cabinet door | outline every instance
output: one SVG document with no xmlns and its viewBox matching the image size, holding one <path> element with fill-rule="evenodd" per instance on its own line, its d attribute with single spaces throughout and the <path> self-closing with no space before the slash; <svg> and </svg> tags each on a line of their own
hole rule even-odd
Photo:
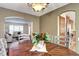
<svg viewBox="0 0 79 59">
<path fill-rule="evenodd" d="M 72 27 L 71 20 L 69 16 L 66 16 L 66 47 L 68 47 L 69 49 L 71 42 L 71 31 Z"/>
<path fill-rule="evenodd" d="M 68 16 L 66 16 L 67 24 L 66 22 L 67 26 L 67 30 L 69 26 L 69 24 L 71 24 L 71 28 L 69 28 L 69 33 L 70 37 L 68 42 L 69 46 L 67 47 L 75 51 L 76 47 L 76 31 L 73 31 L 74 28 L 75 30 L 75 24 L 73 20 Z M 66 38 L 66 40 L 67 40 L 67 39 Z"/>
<path fill-rule="evenodd" d="M 73 36 L 71 41 L 70 50 L 71 48 L 74 52 L 76 49 L 76 31 L 71 32 L 73 33 Z"/>
<path fill-rule="evenodd" d="M 59 16 L 59 36 L 60 36 L 59 40 L 59 44 L 63 46 L 65 46 L 65 41 L 66 37 L 65 39 L 66 33 L 66 27 L 65 18 L 63 16 Z"/>
</svg>

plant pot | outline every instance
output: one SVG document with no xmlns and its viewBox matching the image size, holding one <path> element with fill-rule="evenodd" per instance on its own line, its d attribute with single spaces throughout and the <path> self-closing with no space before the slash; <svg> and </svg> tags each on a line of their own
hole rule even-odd
<svg viewBox="0 0 79 59">
<path fill-rule="evenodd" d="M 34 51 L 43 52 L 47 52 L 46 47 L 46 43 L 44 43 L 44 40 L 40 40 L 38 44 L 37 45 L 33 45 L 32 49 L 29 51 Z"/>
</svg>

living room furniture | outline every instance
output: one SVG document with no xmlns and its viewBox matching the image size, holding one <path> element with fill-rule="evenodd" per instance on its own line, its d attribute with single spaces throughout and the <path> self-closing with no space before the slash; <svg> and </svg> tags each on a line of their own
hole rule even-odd
<svg viewBox="0 0 79 59">
<path fill-rule="evenodd" d="M 0 56 L 7 56 L 7 49 L 6 51 L 7 47 L 7 44 L 5 39 L 4 38 L 0 38 Z"/>
</svg>

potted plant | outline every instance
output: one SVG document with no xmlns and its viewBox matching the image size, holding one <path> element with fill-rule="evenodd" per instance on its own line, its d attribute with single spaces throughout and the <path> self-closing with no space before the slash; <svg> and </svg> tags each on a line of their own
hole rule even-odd
<svg viewBox="0 0 79 59">
<path fill-rule="evenodd" d="M 31 34 L 33 35 L 33 39 L 32 40 L 33 46 L 31 50 L 32 51 L 33 51 L 46 52 L 47 52 L 46 47 L 46 43 L 50 41 L 52 39 L 49 38 L 49 34 L 47 33 L 36 33 L 38 32 Z"/>
</svg>

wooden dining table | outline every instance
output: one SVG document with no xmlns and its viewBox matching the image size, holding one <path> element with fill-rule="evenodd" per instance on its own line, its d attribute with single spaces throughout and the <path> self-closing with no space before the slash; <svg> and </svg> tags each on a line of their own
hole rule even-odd
<svg viewBox="0 0 79 59">
<path fill-rule="evenodd" d="M 33 51 L 35 52 L 29 50 L 31 49 L 33 45 L 31 41 L 32 40 L 20 40 L 22 41 L 12 43 L 9 48 L 8 55 L 9 56 L 79 56 L 79 54 L 77 54 L 77 53 L 73 51 L 68 48 L 55 44 L 51 43 L 46 43 L 46 48 L 48 52 L 41 52 Z"/>
</svg>

